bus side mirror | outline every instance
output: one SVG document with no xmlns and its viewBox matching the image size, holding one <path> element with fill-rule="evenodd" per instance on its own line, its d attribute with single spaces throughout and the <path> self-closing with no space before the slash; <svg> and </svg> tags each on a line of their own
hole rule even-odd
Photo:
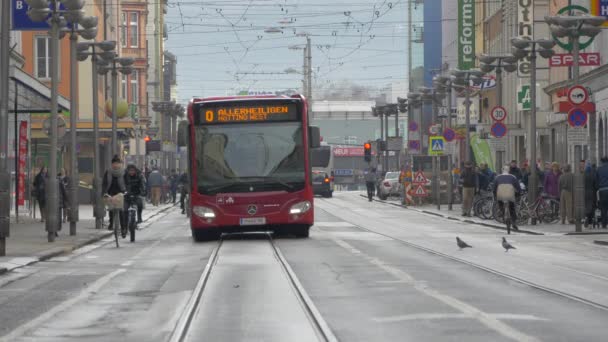
<svg viewBox="0 0 608 342">
<path fill-rule="evenodd" d="M 178 125 L 178 129 L 177 142 L 179 147 L 184 147 L 188 145 L 188 136 L 189 138 L 188 130 L 189 126 L 187 121 L 180 121 Z"/>
<path fill-rule="evenodd" d="M 311 148 L 317 148 L 321 146 L 320 127 L 310 126 L 309 129 L 309 143 Z"/>
</svg>

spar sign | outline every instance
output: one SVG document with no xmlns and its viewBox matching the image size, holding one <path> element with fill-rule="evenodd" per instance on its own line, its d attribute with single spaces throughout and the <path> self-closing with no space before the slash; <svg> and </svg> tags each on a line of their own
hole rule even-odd
<svg viewBox="0 0 608 342">
<path fill-rule="evenodd" d="M 475 0 L 458 0 L 458 67 L 462 70 L 467 70 L 474 67 L 475 57 Z"/>
<path fill-rule="evenodd" d="M 517 28 L 518 32 L 518 36 L 521 38 L 527 37 L 533 40 L 534 30 L 533 32 L 534 18 L 534 11 L 533 0 L 517 0 L 518 4 L 518 24 Z M 530 73 L 531 63 L 529 57 L 518 60 L 518 65 L 517 69 L 518 77 L 522 78 L 526 78 L 530 77 Z"/>
</svg>

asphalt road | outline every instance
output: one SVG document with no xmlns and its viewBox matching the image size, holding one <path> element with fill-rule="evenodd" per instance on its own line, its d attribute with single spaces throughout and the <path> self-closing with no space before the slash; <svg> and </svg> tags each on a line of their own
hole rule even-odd
<svg viewBox="0 0 608 342">
<path fill-rule="evenodd" d="M 309 239 L 282 238 L 275 241 L 308 296 L 337 339 L 345 341 L 605 341 L 607 331 L 608 248 L 593 244 L 593 237 L 568 237 L 512 235 L 507 238 L 519 249 L 505 253 L 500 246 L 501 231 L 454 222 L 375 202 L 371 203 L 353 193 L 336 193 L 333 199 L 316 199 L 316 224 Z M 138 242 L 116 249 L 110 239 L 80 250 L 72 255 L 56 258 L 0 276 L 0 337 L 8 341 L 168 341 L 191 300 L 192 294 L 217 243 L 195 243 L 191 240 L 186 219 L 176 211 L 170 211 L 138 234 Z M 266 240 L 249 234 L 231 237 L 222 245 L 196 308 L 186 341 L 318 341 L 312 322 Z M 457 234 L 475 248 L 459 251 L 454 241 Z"/>
</svg>

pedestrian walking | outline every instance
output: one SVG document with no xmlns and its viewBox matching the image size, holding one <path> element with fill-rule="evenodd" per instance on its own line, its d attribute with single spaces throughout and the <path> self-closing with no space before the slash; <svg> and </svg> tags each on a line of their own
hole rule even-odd
<svg viewBox="0 0 608 342">
<path fill-rule="evenodd" d="M 67 176 L 65 168 L 62 168 L 58 175 L 60 187 L 60 192 L 63 192 L 63 198 L 60 202 L 61 212 L 60 218 L 62 218 L 64 223 L 68 220 L 69 215 L 68 214 L 70 210 L 70 198 L 67 193 L 67 190 L 71 188 L 70 178 Z"/>
<path fill-rule="evenodd" d="M 151 201 L 154 206 L 158 206 L 160 203 L 161 195 L 161 191 L 164 184 L 163 176 L 159 171 L 157 167 L 154 167 L 148 178 L 148 186 L 150 187 L 151 195 Z"/>
<path fill-rule="evenodd" d="M 608 225 L 608 157 L 603 157 L 601 160 L 601 166 L 598 168 L 596 177 L 599 194 L 599 205 L 601 212 L 601 225 L 604 230 Z"/>
<path fill-rule="evenodd" d="M 597 208 L 597 193 L 598 191 L 597 174 L 596 168 L 589 164 L 586 164 L 585 161 L 581 161 L 579 165 L 580 169 L 584 174 L 585 210 L 585 227 L 586 227 L 594 222 L 594 218 L 595 212 Z"/>
<path fill-rule="evenodd" d="M 479 188 L 479 179 L 478 175 L 475 171 L 471 162 L 467 161 L 464 165 L 464 168 L 461 174 L 461 180 L 463 191 L 462 216 L 469 217 L 471 216 L 471 212 L 473 201 L 474 196 L 477 192 Z"/>
<path fill-rule="evenodd" d="M 38 174 L 35 176 L 33 186 L 34 195 L 37 201 L 40 210 L 41 218 L 41 222 L 44 222 L 46 218 L 46 186 L 48 174 L 47 173 L 47 168 L 43 166 L 40 170 Z"/>
<path fill-rule="evenodd" d="M 137 223 L 142 223 L 143 198 L 146 194 L 146 185 L 145 178 L 141 172 L 135 165 L 131 164 L 127 166 L 127 169 L 124 178 L 127 193 L 132 194 L 136 199 L 137 203 Z"/>
<path fill-rule="evenodd" d="M 371 202 L 373 197 L 376 184 L 377 180 L 376 169 L 374 168 L 370 168 L 365 175 L 365 179 L 367 191 L 368 200 Z"/>
<path fill-rule="evenodd" d="M 124 178 L 125 171 L 122 167 L 122 162 L 116 154 L 112 160 L 111 168 L 105 172 L 102 185 L 103 196 L 107 195 L 112 197 L 122 193 L 124 194 L 127 190 Z M 122 236 L 126 235 L 125 215 L 124 210 L 121 210 L 119 218 Z M 114 216 L 111 210 L 109 211 L 110 217 L 108 230 L 113 230 Z"/>
<path fill-rule="evenodd" d="M 560 205 L 560 212 L 561 220 L 562 224 L 566 224 L 566 218 L 570 224 L 574 223 L 573 209 L 573 192 L 574 176 L 571 170 L 571 165 L 564 165 L 564 173 L 560 176 L 559 181 Z"/>
<path fill-rule="evenodd" d="M 545 174 L 543 185 L 544 191 L 547 195 L 557 200 L 560 196 L 559 185 L 559 179 L 561 175 L 559 164 L 556 162 L 551 163 L 551 171 Z"/>
<path fill-rule="evenodd" d="M 183 215 L 185 212 L 185 198 L 188 193 L 189 189 L 189 180 L 188 175 L 185 171 L 180 177 L 179 180 L 180 190 L 181 188 L 180 195 L 180 207 Z"/>
<path fill-rule="evenodd" d="M 176 203 L 178 186 L 179 180 L 179 176 L 175 169 L 172 169 L 168 181 L 169 181 L 169 185 L 172 198 L 172 203 L 174 204 Z"/>
</svg>

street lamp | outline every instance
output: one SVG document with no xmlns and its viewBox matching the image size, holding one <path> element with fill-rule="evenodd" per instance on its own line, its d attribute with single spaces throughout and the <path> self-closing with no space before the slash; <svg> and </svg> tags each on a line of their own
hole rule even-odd
<svg viewBox="0 0 608 342">
<path fill-rule="evenodd" d="M 507 54 L 501 54 L 493 55 L 483 54 L 477 58 L 480 60 L 480 71 L 487 73 L 494 71 L 496 72 L 496 81 L 497 105 L 503 106 L 502 79 L 502 74 L 503 70 L 506 72 L 513 72 L 517 70 L 517 59 L 515 56 Z M 496 151 L 496 170 L 498 171 L 504 163 L 504 151 Z"/>
<path fill-rule="evenodd" d="M 70 235 L 76 235 L 76 224 L 79 218 L 78 208 L 79 209 L 78 189 L 79 187 L 79 176 L 77 152 L 77 133 L 78 103 L 78 95 L 77 56 L 77 49 L 78 35 L 88 40 L 96 38 L 97 32 L 98 18 L 90 16 L 81 18 L 78 23 L 83 27 L 79 29 L 77 24 L 73 24 L 71 28 L 65 28 L 61 30 L 61 34 L 70 33 L 70 141 L 71 169 L 70 202 L 71 206 L 70 215 Z"/>
<path fill-rule="evenodd" d="M 559 38 L 567 37 L 572 47 L 573 60 L 572 73 L 572 77 L 573 85 L 578 85 L 580 81 L 579 79 L 580 69 L 579 65 L 580 41 L 580 37 L 588 37 L 593 38 L 601 32 L 600 26 L 607 20 L 602 16 L 578 15 L 570 15 L 568 16 L 545 16 L 545 22 L 547 23 L 554 37 Z M 584 209 L 584 180 L 583 173 L 579 168 L 575 168 L 575 182 L 574 203 L 576 203 L 575 218 L 575 230 L 578 232 L 582 231 L 581 217 Z M 596 138 L 595 117 L 592 113 L 589 124 L 590 128 L 590 160 L 595 163 L 596 145 Z M 582 146 L 575 146 L 575 161 L 582 160 Z"/>
<path fill-rule="evenodd" d="M 84 0 L 25 0 L 29 8 L 26 15 L 34 22 L 48 21 L 50 28 L 50 50 L 51 60 L 50 64 L 51 84 L 50 142 L 50 150 L 48 180 L 46 228 L 49 242 L 53 242 L 60 223 L 58 197 L 57 161 L 56 154 L 58 142 L 57 132 L 58 110 L 58 99 L 59 41 L 67 31 L 63 30 L 69 22 L 74 26 L 81 22 L 83 23 L 83 29 L 78 32 L 87 37 L 95 37 L 97 20 L 89 17 L 84 18 Z M 75 233 L 75 222 L 71 219 L 71 234 L 73 222 Z M 65 10 L 60 10 L 60 3 L 64 6 Z M 78 29 L 73 29 L 75 33 Z"/>
<path fill-rule="evenodd" d="M 93 148 L 94 146 L 93 167 L 94 215 L 96 219 L 96 228 L 101 230 L 104 214 L 104 209 L 101 200 L 101 181 L 100 177 L 101 173 L 99 169 L 100 165 L 99 136 L 99 124 L 98 85 L 97 79 L 98 75 L 97 68 L 99 59 L 101 54 L 106 54 L 113 53 L 116 46 L 116 41 L 102 41 L 100 42 L 84 42 L 78 43 L 76 47 L 77 51 L 77 56 L 78 61 L 86 61 L 90 55 L 92 63 L 92 85 L 93 135 Z"/>
<path fill-rule="evenodd" d="M 519 59 L 529 58 L 530 62 L 530 100 L 531 104 L 530 113 L 530 121 L 528 134 L 530 153 L 530 160 L 529 165 L 530 169 L 528 193 L 528 197 L 529 203 L 533 203 L 537 199 L 538 183 L 536 168 L 536 109 L 536 91 L 537 53 L 544 58 L 550 58 L 555 52 L 551 49 L 556 45 L 555 41 L 548 39 L 539 39 L 533 40 L 528 37 L 518 38 L 520 37 L 511 38 L 513 56 Z M 532 224 L 536 223 L 533 218 Z"/>
<path fill-rule="evenodd" d="M 465 147 L 465 161 L 471 161 L 470 130 L 470 112 L 471 100 L 470 102 L 471 88 L 470 90 L 471 81 L 475 84 L 480 83 L 482 78 L 484 74 L 481 70 L 472 69 L 470 70 L 452 70 L 451 73 L 455 78 L 453 82 L 454 85 L 459 85 L 464 87 L 466 99 L 465 100 Z"/>
<path fill-rule="evenodd" d="M 117 122 L 118 86 L 117 82 L 118 82 L 117 76 L 119 71 L 123 74 L 127 75 L 132 73 L 133 69 L 132 66 L 134 62 L 134 59 L 129 57 L 118 57 L 115 52 L 101 54 L 103 58 L 98 61 L 99 67 L 97 71 L 99 75 L 104 75 L 111 70 L 112 81 L 111 79 L 112 86 L 111 90 L 112 94 L 112 133 L 111 150 L 113 155 L 121 155 L 117 148 L 118 147 L 117 130 Z"/>
</svg>

